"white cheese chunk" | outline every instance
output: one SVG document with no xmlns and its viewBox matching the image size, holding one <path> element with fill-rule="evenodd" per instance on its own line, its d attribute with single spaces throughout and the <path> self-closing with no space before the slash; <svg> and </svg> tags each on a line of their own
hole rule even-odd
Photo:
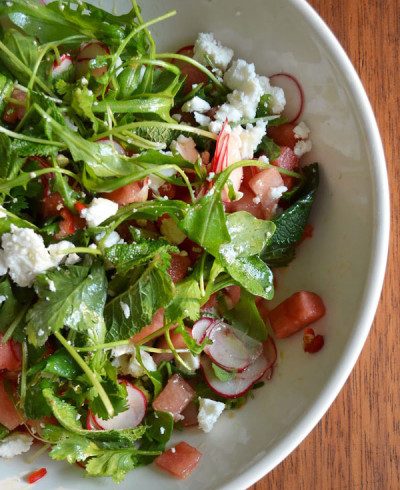
<svg viewBox="0 0 400 490">
<path fill-rule="evenodd" d="M 63 253 L 63 251 L 70 249 L 75 247 L 75 246 L 72 242 L 65 240 L 64 240 L 54 244 L 53 244 L 48 247 L 48 251 L 53 262 L 54 266 L 58 266 L 59 264 L 63 262 L 63 260 L 67 258 L 67 254 Z M 79 260 L 79 255 L 78 258 Z"/>
<path fill-rule="evenodd" d="M 213 33 L 200 33 L 194 47 L 194 59 L 205 65 L 212 63 L 212 65 L 222 70 L 226 69 L 233 57 L 233 50 L 229 48 L 222 46 L 220 42 L 215 39 Z"/>
<path fill-rule="evenodd" d="M 0 457 L 9 459 L 26 452 L 29 450 L 33 442 L 33 438 L 26 434 L 18 433 L 14 433 L 4 438 L 0 443 Z"/>
<path fill-rule="evenodd" d="M 0 205 L 0 219 L 2 218 L 6 218 L 7 215 L 4 208 Z"/>
<path fill-rule="evenodd" d="M 121 237 L 116 231 L 112 231 L 107 237 L 103 244 L 105 248 L 108 248 L 118 244 L 125 244 L 125 242 Z M 104 230 L 103 232 L 100 233 L 95 237 L 97 242 L 99 242 L 104 238 L 105 234 Z"/>
<path fill-rule="evenodd" d="M 210 432 L 223 411 L 225 407 L 225 404 L 221 402 L 217 402 L 213 400 L 205 398 L 199 398 L 199 406 L 198 419 L 199 427 L 206 433 Z"/>
<path fill-rule="evenodd" d="M 201 126 L 207 126 L 209 125 L 211 121 L 210 117 L 207 116 L 198 112 L 194 112 L 193 114 L 196 122 Z"/>
<path fill-rule="evenodd" d="M 80 216 L 85 219 L 90 227 L 95 227 L 99 225 L 107 219 L 112 216 L 116 214 L 118 210 L 118 204 L 108 199 L 102 198 L 94 198 L 90 204 L 80 212 Z"/>
<path fill-rule="evenodd" d="M 296 139 L 308 139 L 308 138 L 310 134 L 310 130 L 306 124 L 303 121 L 298 124 L 298 125 L 294 127 L 293 132 L 295 136 Z"/>
<path fill-rule="evenodd" d="M 191 99 L 184 104 L 183 103 L 182 110 L 184 112 L 195 112 L 204 113 L 210 110 L 211 108 L 210 104 L 206 101 L 197 96 L 195 96 L 195 97 Z"/>
<path fill-rule="evenodd" d="M 31 287 L 36 276 L 53 267 L 54 263 L 49 253 L 44 244 L 43 238 L 31 229 L 27 228 L 19 228 L 12 224 L 10 233 L 3 234 L 2 239 L 2 245 L 3 249 L 2 256 L 2 263 L 9 269 L 9 273 L 14 282 L 22 287 Z"/>
<path fill-rule="evenodd" d="M 301 157 L 306 153 L 310 152 L 312 148 L 312 141 L 308 139 L 309 140 L 299 140 L 296 144 L 294 148 L 294 152 L 296 156 L 300 158 Z"/>
</svg>

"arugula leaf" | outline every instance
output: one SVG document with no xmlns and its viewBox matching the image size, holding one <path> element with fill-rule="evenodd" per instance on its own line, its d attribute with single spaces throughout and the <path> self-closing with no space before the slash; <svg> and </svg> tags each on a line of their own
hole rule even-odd
<svg viewBox="0 0 400 490">
<path fill-rule="evenodd" d="M 147 263 L 157 255 L 161 253 L 178 253 L 179 249 L 174 246 L 169 245 L 165 240 L 159 239 L 161 240 L 143 240 L 137 243 L 127 244 L 118 244 L 106 249 L 104 254 L 107 260 L 113 264 L 116 268 L 118 273 L 124 274 L 134 267 Z"/>
<path fill-rule="evenodd" d="M 192 240 L 199 244 L 208 252 L 215 256 L 218 256 L 220 246 L 230 240 L 230 236 L 226 224 L 226 217 L 219 192 L 214 188 L 190 207 L 186 215 L 183 220 L 179 225 L 186 235 Z"/>
<path fill-rule="evenodd" d="M 271 271 L 259 257 L 259 255 L 265 245 L 271 238 L 275 230 L 275 226 L 272 222 L 258 219 L 246 212 L 242 211 L 228 215 L 226 220 L 227 226 L 231 239 L 229 243 L 221 245 L 220 250 L 219 259 L 233 279 L 254 295 L 261 296 L 267 299 L 273 298 L 273 276 Z"/>
<path fill-rule="evenodd" d="M 92 268 L 81 266 L 72 266 L 58 270 L 54 270 L 38 276 L 35 281 L 35 286 L 40 300 L 29 310 L 27 317 L 27 330 L 29 342 L 35 345 L 43 345 L 51 333 L 58 331 L 66 326 L 74 330 L 84 332 L 96 330 L 103 324 L 102 314 L 106 298 L 107 285 L 103 266 L 95 264 Z M 50 285 L 54 286 L 55 291 L 50 289 Z"/>
<path fill-rule="evenodd" d="M 37 43 L 34 38 L 35 37 L 28 36 L 12 28 L 6 30 L 3 40 L 4 45 L 15 55 L 17 59 L 21 62 L 28 68 L 32 70 L 34 67 L 38 58 L 38 50 Z M 0 59 L 6 67 L 13 75 L 17 79 L 24 84 L 28 84 L 30 78 L 28 74 L 17 66 L 9 55 L 0 49 Z"/>
<path fill-rule="evenodd" d="M 270 266 L 277 267 L 288 265 L 295 255 L 295 248 L 301 239 L 306 225 L 308 221 L 312 206 L 314 202 L 319 182 L 319 177 L 318 164 L 315 163 L 308 166 L 303 169 L 305 179 L 305 183 L 301 191 L 301 194 L 297 201 L 293 204 L 274 220 L 276 227 L 276 231 L 271 240 L 266 245 L 261 255 L 262 259 Z"/>
<path fill-rule="evenodd" d="M 268 335 L 267 331 L 267 327 L 260 315 L 257 307 L 255 303 L 255 299 L 253 295 L 248 293 L 246 290 L 242 289 L 239 302 L 231 309 L 228 309 L 224 301 L 220 304 L 222 308 L 222 312 L 225 319 L 234 327 L 242 331 L 249 336 L 261 342 L 265 341 Z"/>
<path fill-rule="evenodd" d="M 202 297 L 198 282 L 194 277 L 189 277 L 176 284 L 174 296 L 172 300 L 166 308 L 164 313 L 166 322 L 168 324 L 178 323 L 185 318 L 189 318 L 194 321 L 198 319 L 200 315 L 200 309 Z"/>
<path fill-rule="evenodd" d="M 130 286 L 127 290 L 114 298 L 106 305 L 104 312 L 105 319 L 108 330 L 107 335 L 108 341 L 113 341 L 130 338 L 132 336 L 145 326 L 150 324 L 155 313 L 159 308 L 164 307 L 171 301 L 174 295 L 174 286 L 167 270 L 169 266 L 169 257 L 165 253 L 156 255 L 141 275 Z M 127 304 L 130 313 L 127 319 L 126 311 L 120 305 Z"/>
</svg>

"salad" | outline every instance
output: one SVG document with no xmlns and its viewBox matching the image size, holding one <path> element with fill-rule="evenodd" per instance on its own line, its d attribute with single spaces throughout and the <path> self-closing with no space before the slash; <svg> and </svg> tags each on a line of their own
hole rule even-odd
<svg viewBox="0 0 400 490">
<path fill-rule="evenodd" d="M 290 264 L 301 241 L 312 233 L 308 220 L 318 186 L 318 164 L 305 165 L 303 157 L 312 147 L 308 125 L 300 121 L 304 99 L 300 84 L 290 74 L 258 75 L 253 64 L 239 58 L 210 33 L 200 33 L 194 44 L 170 53 L 160 52 L 148 28 L 175 15 L 173 11 L 145 21 L 135 0 L 129 13 L 118 16 L 81 1 L 57 1 L 47 4 L 34 0 L 11 0 L 0 4 L 0 457 L 9 458 L 29 450 L 34 442 L 41 443 L 37 453 L 47 451 L 52 459 L 80 465 L 89 476 L 108 476 L 119 482 L 133 469 L 154 462 L 177 478 L 186 478 L 198 464 L 202 453 L 187 443 L 184 429 L 210 431 L 223 411 L 240 408 L 272 376 L 277 357 L 274 338 L 284 338 L 304 329 L 304 351 L 317 353 L 325 340 L 308 326 L 326 313 L 321 297 L 311 291 L 299 291 L 274 308 L 269 305 L 274 295 L 274 269 Z M 31 484 L 46 475 L 46 468 L 40 468 L 27 477 Z M 169 442 L 175 427 L 180 430 L 177 445 Z"/>
</svg>

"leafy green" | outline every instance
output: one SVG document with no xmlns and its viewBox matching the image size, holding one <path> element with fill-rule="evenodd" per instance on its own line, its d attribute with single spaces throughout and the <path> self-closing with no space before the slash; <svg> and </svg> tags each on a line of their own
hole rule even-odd
<svg viewBox="0 0 400 490">
<path fill-rule="evenodd" d="M 89 90 L 86 86 L 82 88 L 78 87 L 72 92 L 71 107 L 76 113 L 79 116 L 92 122 L 94 131 L 98 132 L 99 122 L 93 112 L 93 104 L 96 99 L 96 97 L 92 91 L 89 92 Z"/>
<path fill-rule="evenodd" d="M 267 136 L 264 136 L 261 142 L 257 148 L 257 152 L 260 152 L 266 155 L 271 162 L 275 160 L 280 156 L 281 152 L 280 146 L 276 144 L 272 139 Z"/>
<path fill-rule="evenodd" d="M 14 85 L 13 81 L 4 74 L 3 75 L 0 71 L 0 114 L 2 114 L 6 106 L 7 102 L 7 100 L 10 96 L 13 90 L 14 86 Z"/>
<path fill-rule="evenodd" d="M 39 300 L 29 311 L 27 317 L 27 330 L 29 341 L 35 345 L 43 345 L 51 333 L 58 331 L 65 326 L 77 331 L 88 332 L 101 328 L 103 321 L 102 315 L 106 297 L 107 285 L 103 266 L 95 265 L 91 268 L 84 266 L 72 266 L 58 270 L 54 270 L 37 276 L 35 283 Z"/>
<path fill-rule="evenodd" d="M 226 304 L 222 303 L 222 310 L 224 318 L 234 327 L 242 331 L 251 337 L 262 342 L 266 340 L 268 335 L 266 325 L 261 317 L 257 307 L 255 303 L 255 299 L 253 295 L 248 293 L 246 290 L 242 289 L 239 302 L 231 309 L 226 308 Z"/>
<path fill-rule="evenodd" d="M 0 424 L 0 441 L 4 439 L 10 432 L 4 425 Z"/>
<path fill-rule="evenodd" d="M 236 373 L 234 372 L 229 372 L 224 370 L 217 365 L 213 363 L 211 365 L 214 373 L 217 378 L 222 381 L 225 382 L 232 380 L 236 375 Z"/>
<path fill-rule="evenodd" d="M 164 307 L 169 304 L 174 295 L 174 286 L 167 270 L 169 266 L 169 257 L 166 253 L 156 255 L 143 272 L 129 287 L 127 290 L 114 298 L 106 305 L 104 313 L 107 329 L 107 340 L 114 341 L 129 338 L 145 326 L 151 323 L 154 314 L 159 308 Z M 125 315 L 128 310 L 129 315 Z M 128 309 L 123 305 L 127 305 Z"/>
<path fill-rule="evenodd" d="M 198 282 L 195 278 L 189 277 L 175 285 L 175 290 L 174 297 L 165 310 L 165 319 L 168 324 L 178 323 L 185 318 L 189 318 L 194 321 L 198 319 L 200 315 L 200 309 L 202 297 Z"/>
<path fill-rule="evenodd" d="M 269 265 L 275 267 L 285 266 L 295 257 L 295 248 L 301 239 L 306 225 L 308 221 L 312 206 L 314 202 L 319 181 L 318 163 L 315 163 L 308 166 L 303 169 L 305 182 L 297 201 L 293 204 L 274 220 L 276 227 L 276 231 L 271 240 L 266 245 L 261 256 L 264 261 Z"/>
<path fill-rule="evenodd" d="M 21 163 L 17 161 L 17 156 L 14 148 L 12 148 L 11 141 L 9 137 L 4 134 L 0 133 L 0 154 L 2 158 L 0 169 L 0 178 L 4 179 L 11 178 L 15 177 L 20 167 Z"/>
<path fill-rule="evenodd" d="M 275 226 L 273 222 L 257 219 L 247 212 L 241 211 L 227 216 L 226 222 L 229 234 L 231 238 L 230 242 L 221 245 L 220 250 L 219 259 L 233 279 L 254 295 L 261 296 L 270 300 L 273 296 L 273 278 L 272 273 L 266 264 L 258 257 L 265 245 L 271 238 L 275 230 Z"/>
<path fill-rule="evenodd" d="M 51 416 L 52 412 L 43 395 L 43 390 L 46 389 L 56 390 L 59 385 L 57 382 L 51 379 L 41 377 L 37 379 L 29 379 L 29 384 L 28 382 L 24 406 L 24 412 L 26 417 L 33 420 L 41 419 L 43 417 Z"/>
<path fill-rule="evenodd" d="M 112 477 L 115 482 L 118 483 L 124 479 L 127 473 L 137 467 L 139 461 L 137 451 L 133 449 L 127 448 L 128 449 L 123 449 L 104 451 L 98 456 L 91 458 L 86 465 L 85 468 L 88 474 L 92 476 L 105 476 Z"/>
<path fill-rule="evenodd" d="M 127 244 L 118 244 L 108 248 L 105 251 L 105 258 L 114 265 L 119 273 L 123 274 L 133 268 L 148 262 L 160 253 L 167 253 L 180 252 L 177 248 L 168 244 L 165 240 L 159 239 L 161 240 L 143 240 L 137 243 Z"/>
</svg>

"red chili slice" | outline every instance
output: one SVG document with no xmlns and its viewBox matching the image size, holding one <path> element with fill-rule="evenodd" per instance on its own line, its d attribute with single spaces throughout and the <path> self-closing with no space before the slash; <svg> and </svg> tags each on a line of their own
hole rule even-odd
<svg viewBox="0 0 400 490">
<path fill-rule="evenodd" d="M 321 350 L 324 345 L 324 337 L 321 335 L 315 335 L 313 328 L 305 328 L 303 336 L 303 347 L 305 352 L 311 353 L 315 353 Z"/>
<path fill-rule="evenodd" d="M 43 467 L 29 474 L 26 479 L 29 484 L 32 484 L 38 481 L 44 477 L 47 473 L 47 469 Z"/>
</svg>

